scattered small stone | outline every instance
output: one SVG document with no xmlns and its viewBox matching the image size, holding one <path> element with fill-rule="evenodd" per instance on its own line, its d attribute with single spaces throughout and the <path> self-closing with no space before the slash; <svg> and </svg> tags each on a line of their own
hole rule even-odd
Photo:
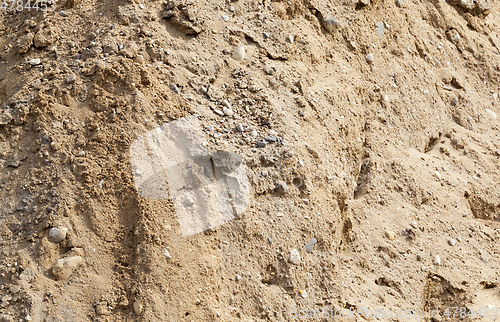
<svg viewBox="0 0 500 322">
<path fill-rule="evenodd" d="M 168 249 L 165 248 L 164 251 L 163 255 L 164 253 L 164 255 L 167 259 L 171 259 L 172 257 L 168 250 Z"/>
<path fill-rule="evenodd" d="M 223 113 L 227 116 L 232 116 L 234 113 L 232 109 L 231 108 L 223 107 Z"/>
<path fill-rule="evenodd" d="M 330 18 L 325 19 L 324 23 L 325 29 L 331 33 L 340 26 L 337 20 L 333 17 L 328 17 Z"/>
<path fill-rule="evenodd" d="M 295 265 L 300 265 L 300 262 L 301 260 L 299 252 L 295 249 L 292 249 L 290 254 L 289 261 L 291 263 Z"/>
<path fill-rule="evenodd" d="M 49 231 L 49 240 L 54 243 L 59 243 L 63 241 L 66 237 L 66 236 L 68 229 L 64 227 L 60 228 L 51 228 Z"/>
<path fill-rule="evenodd" d="M 456 106 L 458 104 L 458 100 L 459 99 L 455 98 L 451 101 L 451 105 L 454 106 Z"/>
<path fill-rule="evenodd" d="M 174 93 L 179 94 L 180 94 L 180 91 L 176 84 L 172 84 L 171 83 L 170 88 Z"/>
<path fill-rule="evenodd" d="M 236 275 L 236 280 L 239 281 L 243 278 L 239 275 Z"/>
<path fill-rule="evenodd" d="M 222 17 L 221 17 L 224 22 L 225 22 L 229 21 L 229 17 L 226 15 L 222 15 Z"/>
<path fill-rule="evenodd" d="M 287 40 L 289 43 L 293 43 L 294 41 L 294 37 L 291 35 L 290 34 L 287 38 Z"/>
<path fill-rule="evenodd" d="M 481 258 L 482 261 L 486 264 L 488 264 L 488 258 L 486 256 L 482 255 Z"/>
<path fill-rule="evenodd" d="M 143 307 L 141 303 L 139 302 L 141 301 L 136 300 L 133 305 L 135 314 L 138 316 L 142 313 Z"/>
<path fill-rule="evenodd" d="M 244 46 L 240 46 L 233 52 L 232 57 L 234 60 L 238 61 L 242 61 L 245 57 L 245 50 Z"/>
<path fill-rule="evenodd" d="M 300 290 L 302 291 L 299 291 L 300 296 L 305 299 L 306 297 L 307 299 L 307 294 L 305 290 Z"/>
<path fill-rule="evenodd" d="M 263 35 L 264 39 L 268 39 L 270 35 L 268 34 L 270 33 L 265 32 Z"/>
<path fill-rule="evenodd" d="M 453 41 L 456 43 L 458 43 L 460 40 L 460 36 L 458 33 L 453 37 Z"/>
<path fill-rule="evenodd" d="M 267 136 L 269 137 L 265 137 L 265 141 L 270 142 L 275 142 L 277 141 L 277 137 L 275 136 Z"/>
<path fill-rule="evenodd" d="M 256 130 L 252 130 L 250 133 L 251 136 L 257 136 L 258 134 L 258 132 Z"/>
<path fill-rule="evenodd" d="M 383 22 L 379 22 L 376 28 L 376 32 L 379 37 L 382 37 L 384 32 L 385 27 Z"/>
<path fill-rule="evenodd" d="M 140 64 L 144 64 L 145 60 L 144 56 L 142 55 L 137 55 L 134 59 L 134 61 Z"/>
<path fill-rule="evenodd" d="M 489 109 L 485 109 L 486 114 L 493 120 L 496 120 L 497 116 L 496 117 L 496 113 Z"/>
<path fill-rule="evenodd" d="M 35 66 L 41 64 L 41 60 L 37 58 L 29 60 L 30 65 Z"/>
<path fill-rule="evenodd" d="M 448 244 L 451 246 L 455 246 L 457 241 L 454 239 L 452 238 L 448 240 Z"/>
<path fill-rule="evenodd" d="M 261 174 L 263 175 L 261 176 L 268 176 L 268 171 L 267 170 L 263 170 Z"/>
<path fill-rule="evenodd" d="M 312 238 L 305 246 L 305 249 L 307 253 L 311 253 L 315 244 L 317 243 L 317 239 L 316 238 Z"/>
<path fill-rule="evenodd" d="M 458 236 L 457 237 L 457 241 L 460 242 L 461 242 L 462 239 L 460 235 Z"/>
<path fill-rule="evenodd" d="M 281 193 L 285 194 L 289 192 L 289 189 L 286 183 L 282 181 L 279 181 L 276 185 L 276 192 L 277 190 L 280 194 Z"/>
<path fill-rule="evenodd" d="M 440 257 L 437 255 L 436 255 L 433 260 L 433 264 L 439 266 L 440 266 L 441 262 Z"/>
<path fill-rule="evenodd" d="M 266 147 L 267 146 L 267 142 L 262 140 L 258 140 L 260 141 L 257 141 L 256 146 L 262 148 L 262 147 Z"/>
<path fill-rule="evenodd" d="M 76 81 L 76 75 L 74 74 L 72 74 L 68 76 L 65 81 L 66 81 L 67 84 L 70 84 Z"/>
<path fill-rule="evenodd" d="M 268 239 L 269 244 L 270 243 L 274 242 L 273 241 L 273 240 L 270 236 Z"/>
<path fill-rule="evenodd" d="M 418 224 L 416 222 L 412 222 L 410 225 L 412 228 L 417 229 L 418 229 Z"/>
<path fill-rule="evenodd" d="M 69 277 L 73 272 L 76 267 L 81 264 L 83 260 L 81 256 L 71 256 L 64 258 L 60 259 L 53 265 L 52 270 L 52 274 L 56 280 L 63 280 Z"/>
<path fill-rule="evenodd" d="M 238 123 L 236 127 L 236 129 L 240 132 L 244 132 L 244 128 L 242 124 L 240 123 Z"/>
<path fill-rule="evenodd" d="M 144 4 L 140 4 L 137 6 L 141 9 L 144 9 L 145 8 Z"/>
<path fill-rule="evenodd" d="M 421 261 L 422 260 L 422 256 L 421 255 L 417 255 L 416 257 L 417 261 Z"/>
<path fill-rule="evenodd" d="M 385 232 L 385 236 L 390 240 L 394 240 L 395 238 L 395 233 L 392 231 L 386 230 Z"/>
<path fill-rule="evenodd" d="M 370 63 L 372 63 L 374 61 L 374 57 L 373 54 L 370 53 L 366 55 L 366 60 Z"/>
<path fill-rule="evenodd" d="M 403 1 L 401 0 L 396 0 L 396 6 L 401 8 L 403 5 Z"/>
<path fill-rule="evenodd" d="M 442 176 L 441 175 L 437 170 L 436 172 L 435 170 L 434 175 L 438 180 L 441 180 Z"/>
</svg>

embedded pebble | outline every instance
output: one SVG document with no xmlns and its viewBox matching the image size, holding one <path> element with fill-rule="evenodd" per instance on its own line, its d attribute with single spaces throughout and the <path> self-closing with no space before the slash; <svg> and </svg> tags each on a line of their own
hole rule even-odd
<svg viewBox="0 0 500 322">
<path fill-rule="evenodd" d="M 263 175 L 261 176 L 268 176 L 268 171 L 267 170 L 263 170 L 261 174 Z"/>
<path fill-rule="evenodd" d="M 135 314 L 138 316 L 142 313 L 143 307 L 141 303 L 137 300 L 136 300 L 133 305 Z"/>
<path fill-rule="evenodd" d="M 180 91 L 176 85 L 177 84 L 172 84 L 171 83 L 170 88 L 174 93 L 179 94 L 180 94 Z"/>
<path fill-rule="evenodd" d="M 239 281 L 243 278 L 239 275 L 236 275 L 236 280 Z"/>
<path fill-rule="evenodd" d="M 299 252 L 295 249 L 292 249 L 290 255 L 289 259 L 288 261 L 293 264 L 296 265 L 300 265 L 300 262 L 301 260 Z"/>
<path fill-rule="evenodd" d="M 226 15 L 222 15 L 222 17 L 221 17 L 224 22 L 225 20 L 225 22 L 229 21 L 229 17 Z"/>
<path fill-rule="evenodd" d="M 171 259 L 172 257 L 168 250 L 165 248 L 164 251 L 163 255 L 164 253 L 164 255 L 167 259 Z"/>
<path fill-rule="evenodd" d="M 233 52 L 232 57 L 234 60 L 238 61 L 242 61 L 245 57 L 245 50 L 244 46 L 240 46 Z"/>
<path fill-rule="evenodd" d="M 325 19 L 324 23 L 325 29 L 331 33 L 336 29 L 339 27 L 339 23 L 337 21 L 334 17 L 330 17 L 326 19 Z"/>
<path fill-rule="evenodd" d="M 374 57 L 373 54 L 370 53 L 366 55 L 366 60 L 371 63 L 372 62 L 374 61 Z"/>
<path fill-rule="evenodd" d="M 240 132 L 244 132 L 244 128 L 242 124 L 240 122 L 238 125 L 237 123 L 236 129 Z"/>
<path fill-rule="evenodd" d="M 67 84 L 71 84 L 71 83 L 75 82 L 76 78 L 76 75 L 74 74 L 72 74 L 68 76 L 65 81 L 66 81 Z"/>
<path fill-rule="evenodd" d="M 307 253 L 311 253 L 315 244 L 317 243 L 317 239 L 316 238 L 312 238 L 305 246 L 305 249 Z"/>
<path fill-rule="evenodd" d="M 140 55 L 137 55 L 134 59 L 134 61 L 140 64 L 143 64 L 145 61 L 144 56 Z"/>
<path fill-rule="evenodd" d="M 81 256 L 70 256 L 72 257 L 68 257 L 60 259 L 53 265 L 52 270 L 52 274 L 56 280 L 63 280 L 69 277 L 73 272 L 76 267 L 81 264 L 83 260 Z"/>
<path fill-rule="evenodd" d="M 457 34 L 453 37 L 453 41 L 457 43 L 460 41 L 460 36 L 461 35 Z"/>
<path fill-rule="evenodd" d="M 231 108 L 223 107 L 223 113 L 227 116 L 232 116 L 234 113 L 232 109 Z"/>
<path fill-rule="evenodd" d="M 485 109 L 486 114 L 493 120 L 496 120 L 497 116 L 496 117 L 496 113 L 489 109 Z"/>
<path fill-rule="evenodd" d="M 276 190 L 280 193 L 288 193 L 289 189 L 286 183 L 282 181 L 279 181 L 276 185 Z"/>
<path fill-rule="evenodd" d="M 482 261 L 486 264 L 488 264 L 488 258 L 486 256 L 482 255 L 481 258 Z"/>
<path fill-rule="evenodd" d="M 265 137 L 265 141 L 270 142 L 275 142 L 277 141 L 277 137 L 275 136 L 267 136 L 269 137 Z"/>
<path fill-rule="evenodd" d="M 395 238 L 395 233 L 392 231 L 386 230 L 385 232 L 385 236 L 390 240 L 394 240 Z"/>
<path fill-rule="evenodd" d="M 251 136 L 257 136 L 258 134 L 258 132 L 256 130 L 252 130 L 250 133 Z"/>
<path fill-rule="evenodd" d="M 270 236 L 268 239 L 269 244 L 270 243 L 274 242 L 273 241 L 273 240 Z"/>
<path fill-rule="evenodd" d="M 258 147 L 262 147 L 260 148 L 265 147 L 267 146 L 267 142 L 265 141 L 260 140 L 258 142 L 257 140 L 256 146 Z"/>
<path fill-rule="evenodd" d="M 440 173 L 437 171 L 435 171 L 434 174 L 435 177 L 440 180 L 442 178 Z"/>
<path fill-rule="evenodd" d="M 66 236 L 68 229 L 64 227 L 60 228 L 52 228 L 49 230 L 49 234 L 48 236 L 50 241 L 54 243 L 59 243 L 63 241 L 66 237 Z"/>
<path fill-rule="evenodd" d="M 422 260 L 422 256 L 421 255 L 417 255 L 416 257 L 417 261 L 421 261 Z"/>
<path fill-rule="evenodd" d="M 449 238 L 448 243 L 450 246 L 455 246 L 456 244 L 456 240 L 454 239 L 450 239 Z"/>
<path fill-rule="evenodd" d="M 418 229 L 418 224 L 416 222 L 412 222 L 410 225 L 412 228 L 417 229 Z"/>
<path fill-rule="evenodd" d="M 144 4 L 140 4 L 137 6 L 141 9 L 144 9 L 145 8 Z"/>
<path fill-rule="evenodd" d="M 294 41 L 294 37 L 291 35 L 290 34 L 287 38 L 287 40 L 289 43 L 293 43 Z"/>
<path fill-rule="evenodd" d="M 268 37 L 270 36 L 269 33 L 265 32 L 263 35 L 264 39 L 270 38 Z"/>
<path fill-rule="evenodd" d="M 39 65 L 41 62 L 41 60 L 37 58 L 35 59 L 33 59 L 29 60 L 29 62 L 32 66 Z"/>
<path fill-rule="evenodd" d="M 232 108 L 232 107 L 228 100 L 225 99 L 221 101 L 222 105 L 228 108 Z"/>
<path fill-rule="evenodd" d="M 433 264 L 439 266 L 440 266 L 441 262 L 440 257 L 437 255 L 436 255 L 433 260 Z"/>
</svg>

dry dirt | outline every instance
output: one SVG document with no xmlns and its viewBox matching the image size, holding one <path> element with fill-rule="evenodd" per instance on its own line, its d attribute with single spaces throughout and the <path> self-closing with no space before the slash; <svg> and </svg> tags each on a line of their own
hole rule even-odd
<svg viewBox="0 0 500 322">
<path fill-rule="evenodd" d="M 0 11 L 0 321 L 295 321 L 294 310 L 348 309 L 423 310 L 452 307 L 488 310 L 500 307 L 500 155 L 499 120 L 489 116 L 486 109 L 500 114 L 500 5 L 498 1 L 388 0 L 190 1 L 97 1 L 59 0 L 55 12 Z M 130 155 L 132 142 L 154 128 L 192 114 L 200 120 L 209 143 L 208 150 L 227 150 L 242 155 L 251 189 L 251 207 L 228 223 L 194 235 L 183 237 L 172 201 L 142 198 L 135 187 Z M 68 227 L 67 237 L 58 244 L 49 239 L 50 228 Z M 245 60 L 236 62 L 231 54 L 239 45 L 246 48 Z M 234 116 L 220 116 L 222 99 L 231 103 Z M 61 257 L 68 266 L 62 275 L 51 268 Z M 298 266 L 288 262 L 292 249 L 297 249 L 302 259 Z M 453 310 L 448 321 L 489 320 L 478 316 L 453 317 Z M 272 135 L 278 140 L 257 148 L 256 140 Z M 342 318 L 346 321 L 376 320 L 370 314 Z M 323 21 L 333 15 L 339 26 L 327 29 Z M 385 321 L 413 321 L 414 317 L 381 317 Z M 277 181 L 284 181 L 289 187 L 287 194 L 276 190 Z M 304 247 L 312 238 L 318 240 L 310 253 Z"/>
</svg>

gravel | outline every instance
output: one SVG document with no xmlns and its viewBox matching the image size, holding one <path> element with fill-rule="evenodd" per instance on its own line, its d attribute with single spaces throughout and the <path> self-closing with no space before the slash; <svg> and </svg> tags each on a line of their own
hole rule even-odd
<svg viewBox="0 0 500 322">
<path fill-rule="evenodd" d="M 286 183 L 282 181 L 279 181 L 276 185 L 276 192 L 277 190 L 280 194 L 281 193 L 285 194 L 289 192 L 289 189 Z"/>
<path fill-rule="evenodd" d="M 311 253 L 315 244 L 317 243 L 317 239 L 316 238 L 312 238 L 305 246 L 305 249 L 307 253 Z"/>
</svg>

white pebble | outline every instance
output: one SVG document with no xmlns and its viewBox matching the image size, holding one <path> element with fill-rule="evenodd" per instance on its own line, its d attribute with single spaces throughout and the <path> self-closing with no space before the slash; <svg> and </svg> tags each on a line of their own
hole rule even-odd
<svg viewBox="0 0 500 322">
<path fill-rule="evenodd" d="M 227 116 L 232 116 L 234 113 L 232 109 L 230 108 L 224 107 L 223 109 L 223 113 Z"/>
<path fill-rule="evenodd" d="M 222 18 L 222 20 L 226 22 L 229 21 L 229 17 L 227 15 L 223 15 L 221 18 Z"/>
<path fill-rule="evenodd" d="M 496 120 L 497 116 L 496 117 L 496 113 L 489 109 L 485 109 L 486 114 L 493 120 Z"/>
<path fill-rule="evenodd" d="M 164 255 L 167 259 L 171 259 L 172 257 L 167 249 L 165 247 L 164 251 Z"/>
<path fill-rule="evenodd" d="M 450 239 L 449 238 L 448 243 L 450 246 L 455 246 L 456 244 L 456 240 L 454 239 Z"/>
<path fill-rule="evenodd" d="M 294 41 L 294 37 L 291 35 L 290 34 L 287 38 L 288 42 L 293 43 Z"/>
<path fill-rule="evenodd" d="M 442 178 L 440 173 L 437 171 L 435 171 L 434 174 L 436 178 L 440 180 Z"/>
<path fill-rule="evenodd" d="M 440 258 L 437 254 L 434 258 L 433 263 L 435 265 L 440 266 L 441 262 Z"/>
<path fill-rule="evenodd" d="M 41 60 L 37 58 L 36 59 L 32 59 L 28 62 L 33 66 L 38 65 L 41 63 Z"/>
<path fill-rule="evenodd" d="M 299 265 L 301 260 L 299 252 L 295 249 L 292 249 L 291 254 L 290 252 L 289 262 L 295 265 Z"/>
<path fill-rule="evenodd" d="M 453 37 L 454 42 L 458 43 L 460 40 L 460 36 L 461 35 L 457 34 Z"/>
<path fill-rule="evenodd" d="M 234 60 L 238 61 L 242 61 L 245 57 L 245 50 L 244 46 L 240 46 L 233 52 L 232 57 Z"/>
<path fill-rule="evenodd" d="M 366 60 L 371 63 L 372 62 L 374 61 L 374 57 L 373 54 L 370 53 L 366 55 Z"/>
</svg>

